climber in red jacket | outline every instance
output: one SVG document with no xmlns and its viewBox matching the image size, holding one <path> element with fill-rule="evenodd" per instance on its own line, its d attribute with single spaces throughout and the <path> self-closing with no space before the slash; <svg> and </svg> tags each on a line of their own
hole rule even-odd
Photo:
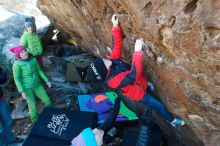
<svg viewBox="0 0 220 146">
<path fill-rule="evenodd" d="M 90 81 L 105 81 L 111 89 L 119 89 L 119 92 L 124 96 L 119 99 L 116 99 L 114 109 L 113 109 L 115 117 L 112 117 L 103 124 L 111 126 L 110 125 L 111 122 L 113 122 L 117 115 L 116 113 L 119 111 L 120 101 L 121 100 L 133 111 L 138 115 L 141 115 L 142 111 L 138 108 L 140 104 L 141 105 L 145 105 L 155 111 L 165 120 L 171 124 L 175 127 L 184 125 L 186 123 L 182 119 L 174 117 L 165 107 L 161 102 L 153 97 L 147 93 L 147 79 L 142 73 L 143 52 L 142 51 L 143 40 L 137 39 L 135 43 L 134 52 L 132 58 L 132 64 L 131 66 L 121 61 L 122 49 L 122 41 L 121 29 L 119 26 L 118 16 L 113 15 L 112 20 L 113 26 L 112 30 L 113 38 L 113 49 L 110 55 L 109 59 L 103 59 L 99 58 L 92 62 L 89 67 L 87 71 L 87 79 Z M 107 128 L 101 128 L 107 130 L 109 127 L 107 126 L 102 126 Z"/>
</svg>

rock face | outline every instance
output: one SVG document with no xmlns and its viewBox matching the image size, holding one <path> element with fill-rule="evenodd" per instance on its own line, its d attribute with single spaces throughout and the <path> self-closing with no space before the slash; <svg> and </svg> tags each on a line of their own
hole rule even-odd
<svg viewBox="0 0 220 146">
<path fill-rule="evenodd" d="M 22 34 L 24 30 L 24 24 L 25 16 L 9 10 L 3 7 L 0 7 L 0 13 L 2 14 L 0 20 L 0 53 L 0 64 L 3 68 L 4 65 L 4 68 L 7 72 L 11 70 L 11 65 L 14 60 L 14 56 L 9 50 L 9 48 L 19 45 L 19 38 Z"/>
<path fill-rule="evenodd" d="M 75 55 L 67 57 L 61 57 L 47 56 L 44 60 L 45 65 L 47 73 L 52 83 L 52 88 L 47 89 L 49 95 L 52 99 L 55 104 L 56 105 L 60 103 L 65 103 L 65 101 L 69 99 L 68 98 L 76 97 L 81 94 L 85 94 L 89 91 L 90 87 L 89 83 L 81 82 L 67 82 L 66 77 L 66 73 L 67 63 L 73 63 L 83 61 L 93 62 L 91 61 L 94 60 L 94 56 L 91 56 L 93 55 L 86 53 L 82 53 L 84 54 Z M 64 46 L 63 44 L 62 47 Z"/>
<path fill-rule="evenodd" d="M 199 146 L 202 145 L 213 146 L 220 145 L 220 47 L 220 1 L 214 0 L 159 0 L 141 0 L 137 1 L 131 0 L 70 0 L 66 1 L 54 0 L 38 0 L 37 5 L 46 16 L 61 30 L 69 34 L 76 39 L 78 44 L 85 49 L 89 50 L 95 54 L 103 57 L 107 57 L 109 53 L 109 48 L 111 48 L 111 17 L 113 13 L 118 13 L 121 25 L 126 38 L 124 41 L 123 59 L 130 63 L 134 44 L 136 38 L 141 37 L 149 44 L 150 48 L 144 47 L 144 70 L 149 79 L 155 84 L 159 97 L 171 112 L 181 117 L 187 122 L 187 126 L 182 128 L 177 131 L 165 132 L 169 137 L 178 140 L 171 145 Z M 166 130 L 167 125 L 162 123 L 163 128 Z"/>
</svg>

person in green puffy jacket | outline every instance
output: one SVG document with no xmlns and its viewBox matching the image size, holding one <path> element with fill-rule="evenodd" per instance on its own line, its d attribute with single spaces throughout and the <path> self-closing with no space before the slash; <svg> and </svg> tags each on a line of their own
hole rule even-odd
<svg viewBox="0 0 220 146">
<path fill-rule="evenodd" d="M 25 26 L 26 30 L 23 34 L 20 40 L 20 45 L 24 46 L 27 50 L 29 54 L 35 57 L 38 61 L 38 62 L 43 70 L 45 71 L 45 70 L 42 57 L 43 49 L 42 44 L 40 38 L 37 34 L 36 32 L 36 28 L 35 28 L 36 26 L 34 22 L 25 22 Z"/>
<path fill-rule="evenodd" d="M 49 88 L 51 87 L 51 84 L 35 58 L 29 57 L 29 55 L 25 47 L 23 46 L 18 46 L 14 48 L 11 48 L 10 51 L 14 53 L 16 58 L 16 60 L 13 65 L 12 70 L 13 68 L 13 75 L 15 83 L 19 92 L 20 93 L 21 93 L 23 98 L 27 100 L 30 116 L 33 123 L 35 123 L 38 118 L 38 110 L 35 102 L 34 95 L 35 94 L 37 95 L 46 106 L 47 107 L 51 107 L 52 103 L 45 90 L 41 84 L 40 79 L 40 78 L 46 83 Z"/>
</svg>

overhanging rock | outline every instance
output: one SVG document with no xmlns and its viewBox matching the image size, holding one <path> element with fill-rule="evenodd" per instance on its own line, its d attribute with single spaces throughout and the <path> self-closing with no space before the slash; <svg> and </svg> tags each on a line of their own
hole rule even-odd
<svg viewBox="0 0 220 146">
<path fill-rule="evenodd" d="M 60 30 L 70 34 L 76 38 L 78 44 L 85 49 L 89 50 L 95 54 L 103 57 L 107 57 L 109 53 L 108 51 L 111 46 L 111 17 L 113 13 L 118 13 L 122 28 L 125 35 L 123 57 L 128 62 L 130 62 L 132 52 L 135 39 L 141 37 L 150 44 L 150 49 L 144 48 L 144 66 L 145 74 L 152 80 L 156 87 L 159 97 L 170 111 L 181 117 L 187 122 L 187 126 L 180 129 L 181 136 L 174 132 L 166 133 L 171 137 L 176 136 L 181 145 L 189 146 L 202 145 L 212 146 L 220 143 L 220 105 L 220 65 L 219 61 L 220 51 L 220 21 L 219 17 L 220 9 L 220 5 L 219 1 L 211 0 L 207 1 L 201 0 L 178 0 L 174 1 L 142 0 L 138 1 L 124 0 L 71 0 L 67 1 L 53 0 L 38 0 L 37 4 L 41 10 Z M 160 124 L 168 131 L 169 131 L 163 123 Z"/>
</svg>

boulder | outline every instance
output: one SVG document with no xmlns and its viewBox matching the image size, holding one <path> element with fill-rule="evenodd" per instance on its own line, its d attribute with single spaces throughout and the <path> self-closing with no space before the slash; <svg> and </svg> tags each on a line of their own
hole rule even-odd
<svg viewBox="0 0 220 146">
<path fill-rule="evenodd" d="M 14 60 L 14 56 L 9 50 L 9 48 L 19 45 L 19 40 L 24 30 L 24 24 L 25 16 L 21 14 L 19 14 L 3 7 L 0 7 L 1 18 L 0 25 L 0 53 L 0 65 L 5 67 L 2 68 L 7 72 L 11 72 L 11 67 Z"/>
<path fill-rule="evenodd" d="M 42 11 L 60 31 L 65 32 L 77 40 L 77 44 L 85 50 L 89 50 L 95 55 L 107 58 L 111 47 L 111 15 L 116 12 L 119 16 L 121 26 L 125 35 L 123 51 L 123 59 L 130 64 L 135 39 L 141 37 L 149 44 L 150 48 L 144 47 L 144 73 L 154 84 L 159 97 L 169 110 L 186 121 L 187 125 L 177 131 L 166 132 L 170 139 L 176 137 L 179 145 L 190 146 L 198 146 L 203 145 L 210 146 L 219 145 L 220 141 L 220 105 L 220 81 L 219 76 L 220 67 L 219 63 L 220 49 L 220 21 L 219 17 L 220 9 L 220 1 L 212 0 L 207 1 L 203 0 L 141 0 L 137 1 L 127 0 L 74 0 L 68 1 L 52 0 L 38 0 L 37 5 Z M 162 122 L 160 124 L 165 131 L 169 131 Z"/>
</svg>

